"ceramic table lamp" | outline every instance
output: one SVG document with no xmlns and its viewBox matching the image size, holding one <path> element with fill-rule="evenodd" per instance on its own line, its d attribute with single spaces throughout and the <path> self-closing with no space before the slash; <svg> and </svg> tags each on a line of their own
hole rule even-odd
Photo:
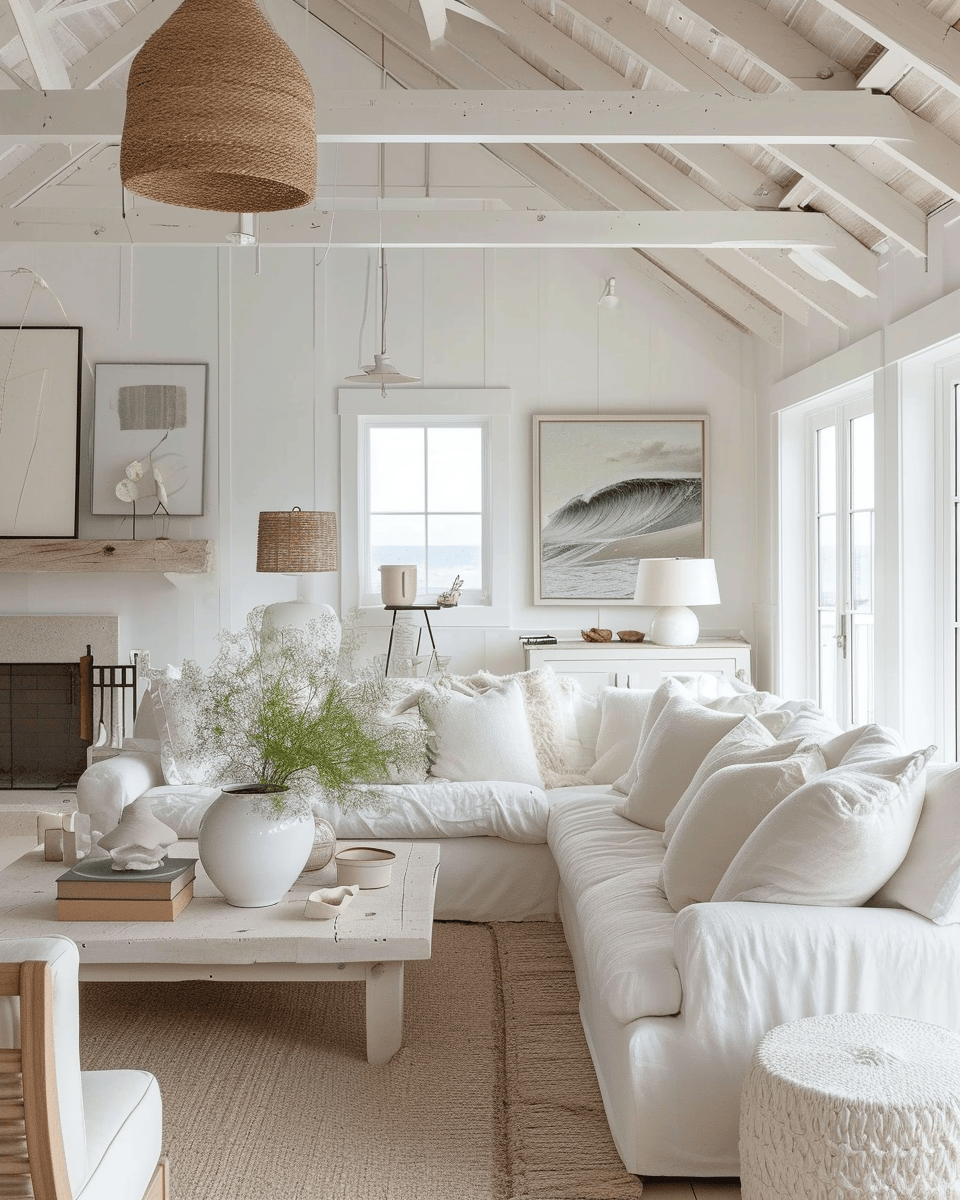
<svg viewBox="0 0 960 1200">
<path fill-rule="evenodd" d="M 699 632 L 699 621 L 691 606 L 720 604 L 720 600 L 714 560 L 710 558 L 657 558 L 639 560 L 634 602 L 639 605 L 658 608 L 647 637 L 651 642 L 669 646 L 691 646 L 696 643 Z"/>
</svg>

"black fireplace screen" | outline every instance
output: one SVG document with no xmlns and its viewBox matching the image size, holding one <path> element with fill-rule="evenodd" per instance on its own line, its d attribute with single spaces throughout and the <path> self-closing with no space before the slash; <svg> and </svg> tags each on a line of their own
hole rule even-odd
<svg viewBox="0 0 960 1200">
<path fill-rule="evenodd" d="M 0 664 L 0 789 L 52 789 L 74 786 L 87 765 L 86 744 L 80 737 L 80 668 L 78 663 L 25 664 Z"/>
</svg>

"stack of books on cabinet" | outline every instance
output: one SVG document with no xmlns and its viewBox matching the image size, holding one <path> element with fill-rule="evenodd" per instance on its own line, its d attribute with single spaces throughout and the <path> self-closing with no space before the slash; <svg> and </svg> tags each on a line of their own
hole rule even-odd
<svg viewBox="0 0 960 1200">
<path fill-rule="evenodd" d="M 193 898 L 196 859 L 165 859 L 158 867 L 143 871 L 130 870 L 114 871 L 112 859 L 83 860 L 57 878 L 57 913 L 60 921 L 174 921 Z"/>
</svg>

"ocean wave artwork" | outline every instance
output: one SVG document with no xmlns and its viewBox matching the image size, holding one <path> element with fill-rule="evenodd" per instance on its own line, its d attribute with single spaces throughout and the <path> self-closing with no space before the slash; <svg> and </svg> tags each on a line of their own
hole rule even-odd
<svg viewBox="0 0 960 1200">
<path fill-rule="evenodd" d="M 633 596 L 638 559 L 652 557 L 700 557 L 703 553 L 703 494 L 701 477 L 661 478 L 642 477 L 620 480 L 570 498 L 548 516 L 541 532 L 541 593 L 544 598 L 627 599 Z"/>
</svg>

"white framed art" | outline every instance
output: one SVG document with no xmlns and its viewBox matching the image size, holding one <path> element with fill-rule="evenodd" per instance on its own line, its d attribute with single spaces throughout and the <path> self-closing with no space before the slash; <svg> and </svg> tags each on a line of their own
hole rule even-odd
<svg viewBox="0 0 960 1200">
<path fill-rule="evenodd" d="M 82 330 L 78 327 L 0 327 L 0 538 L 78 537 L 80 415 L 80 377 L 82 362 Z"/>
<path fill-rule="evenodd" d="M 133 481 L 138 494 L 136 515 L 150 515 L 162 498 L 165 510 L 172 516 L 197 516 L 203 514 L 203 478 L 207 364 L 98 363 L 95 368 L 95 397 L 91 511 L 95 514 L 131 515 L 131 500 L 117 495 L 117 485 L 130 478 L 126 469 L 133 461 L 142 464 L 142 475 Z M 154 471 L 159 473 L 162 489 L 158 494 Z"/>
<path fill-rule="evenodd" d="M 538 415 L 533 417 L 534 523 L 534 604 L 632 606 L 639 558 L 708 557 L 707 450 L 708 418 L 704 415 L 643 415 Z"/>
</svg>

